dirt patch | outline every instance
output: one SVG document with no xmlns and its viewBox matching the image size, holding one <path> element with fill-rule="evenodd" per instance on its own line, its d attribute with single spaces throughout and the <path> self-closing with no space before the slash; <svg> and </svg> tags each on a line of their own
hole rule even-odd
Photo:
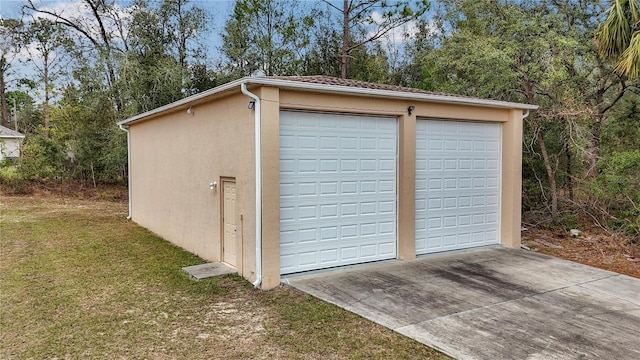
<svg viewBox="0 0 640 360">
<path fill-rule="evenodd" d="M 52 219 L 56 219 L 60 216 L 72 216 L 76 215 L 108 217 L 126 217 L 128 211 L 126 202 L 101 201 L 94 199 L 87 199 L 57 196 L 49 194 L 33 194 L 25 196 L 4 196 L 0 197 L 0 220 L 12 222 L 23 222 L 46 218 Z"/>
<path fill-rule="evenodd" d="M 92 183 L 79 181 L 58 181 L 44 180 L 42 181 L 23 181 L 18 188 L 0 182 L 0 195 L 9 196 L 24 196 L 44 198 L 60 198 L 84 200 L 95 200 L 102 201 L 119 202 L 123 203 L 128 201 L 128 191 L 125 185 L 98 184 L 94 187 Z"/>
<path fill-rule="evenodd" d="M 635 244 L 630 238 L 616 234 L 611 235 L 600 232 L 594 229 L 582 232 L 579 236 L 573 237 L 569 232 L 544 230 L 534 228 L 530 228 L 522 232 L 522 243 L 535 251 L 572 261 L 635 277 L 640 279 L 640 244 Z"/>
</svg>

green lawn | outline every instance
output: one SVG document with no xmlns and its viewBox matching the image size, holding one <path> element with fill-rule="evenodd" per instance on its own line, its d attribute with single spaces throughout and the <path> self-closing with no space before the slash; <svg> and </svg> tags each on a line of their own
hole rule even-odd
<svg viewBox="0 0 640 360">
<path fill-rule="evenodd" d="M 4 197 L 0 198 L 0 359 L 63 359 L 67 358 L 228 359 L 338 359 L 346 358 L 441 359 L 447 358 L 436 351 L 344 310 L 286 288 L 265 291 L 255 290 L 248 282 L 237 276 L 195 281 L 181 271 L 181 267 L 202 263 L 201 259 L 173 246 L 144 229 L 125 219 L 127 204 L 42 197 Z"/>
</svg>

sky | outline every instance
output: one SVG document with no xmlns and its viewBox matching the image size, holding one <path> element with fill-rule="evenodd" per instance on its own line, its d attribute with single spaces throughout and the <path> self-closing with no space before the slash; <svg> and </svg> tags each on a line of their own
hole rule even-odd
<svg viewBox="0 0 640 360">
<path fill-rule="evenodd" d="M 221 45 L 221 34 L 226 20 L 233 10 L 235 0 L 190 0 L 193 4 L 205 10 L 209 16 L 206 33 L 204 36 L 204 43 L 207 45 L 209 61 L 217 61 L 217 50 Z M 21 18 L 21 6 L 26 3 L 26 0 L 0 0 L 0 17 L 5 18 Z M 81 6 L 75 5 L 83 0 L 34 0 L 38 7 L 42 7 L 62 9 L 66 12 L 77 10 Z M 399 29 L 392 34 L 394 43 L 401 42 L 403 29 Z M 131 3 L 131 0 L 115 0 L 117 4 L 127 5 Z M 381 18 L 381 14 L 374 14 L 374 20 Z M 305 0 L 309 3 L 316 3 L 320 0 Z M 409 26 L 409 32 L 412 33 L 412 26 Z M 152 2 L 161 0 L 151 0 Z M 411 24 L 415 29 L 415 25 Z"/>
<path fill-rule="evenodd" d="M 225 15 L 232 9 L 233 4 L 233 0 L 193 0 L 193 3 L 210 11 L 212 14 L 221 13 Z M 0 14 L 3 18 L 12 17 L 12 18 L 19 17 L 21 13 L 20 8 L 26 1 L 22 0 L 0 0 Z M 35 1 L 50 5 L 60 3 L 71 3 L 76 2 L 71 0 L 37 0 Z M 125 4 L 131 2 L 125 0 L 123 1 L 119 0 L 116 2 Z"/>
<path fill-rule="evenodd" d="M 0 0 L 0 15 L 4 18 L 15 18 L 20 16 L 20 6 L 22 3 L 22 1 L 8 0 Z"/>
<path fill-rule="evenodd" d="M 208 16 L 207 28 L 202 37 L 202 41 L 205 45 L 208 64 L 215 64 L 221 60 L 219 54 L 218 50 L 222 44 L 221 35 L 226 20 L 233 9 L 234 0 L 191 0 L 193 4 L 205 10 Z M 18 56 L 13 63 L 13 71 L 8 74 L 8 84 L 10 89 L 14 83 L 12 80 L 24 77 L 33 78 L 36 76 L 35 70 L 27 60 L 30 56 L 27 49 L 23 48 Z M 61 11 L 67 14 L 75 12 L 78 13 L 80 8 L 79 3 L 83 0 L 33 0 L 38 8 L 55 8 L 59 12 Z M 26 0 L 0 0 L 0 18 L 6 19 L 11 18 L 20 18 L 22 15 L 21 7 L 26 4 Z M 116 0 L 116 4 L 128 5 L 132 0 Z"/>
<path fill-rule="evenodd" d="M 201 39 L 206 51 L 206 62 L 213 67 L 222 60 L 219 51 L 222 44 L 222 34 L 225 22 L 233 10 L 235 0 L 191 0 L 192 4 L 205 10 L 208 16 L 207 27 Z M 55 9 L 55 12 L 66 14 L 72 18 L 74 14 L 80 14 L 85 7 L 80 5 L 84 0 L 33 0 L 37 8 Z M 24 77 L 35 78 L 35 70 L 27 59 L 32 58 L 26 46 L 22 49 L 13 67 L 14 71 L 8 75 L 10 86 L 13 82 L 11 80 L 12 76 L 16 79 Z M 21 7 L 28 2 L 24 0 L 0 0 L 0 17 L 5 19 L 10 18 L 18 18 L 22 16 Z M 410 33 L 414 32 L 415 24 L 409 24 L 408 28 L 394 31 L 388 41 L 391 46 L 403 42 L 402 32 L 406 30 Z M 133 0 L 115 0 L 116 4 L 128 6 Z M 381 17 L 378 13 L 373 15 L 374 20 Z M 315 3 L 320 0 L 305 0 L 309 3 Z M 150 0 L 150 2 L 158 2 L 162 0 Z"/>
<path fill-rule="evenodd" d="M 221 43 L 221 35 L 226 19 L 233 9 L 234 0 L 191 0 L 193 4 L 205 10 L 209 15 L 207 31 L 205 35 L 205 43 L 207 43 L 208 53 L 209 60 L 215 61 L 217 56 L 216 49 L 220 47 Z M 24 0 L 0 0 L 0 17 L 5 18 L 21 18 L 21 6 L 27 2 Z M 67 11 L 78 8 L 75 4 L 81 0 L 34 0 L 35 3 L 48 7 L 63 8 Z M 125 5 L 132 2 L 128 0 L 116 0 L 116 3 Z"/>
</svg>

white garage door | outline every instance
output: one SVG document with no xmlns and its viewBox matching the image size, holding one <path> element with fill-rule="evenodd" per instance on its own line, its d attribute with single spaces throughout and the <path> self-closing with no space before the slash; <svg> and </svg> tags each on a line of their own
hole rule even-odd
<svg viewBox="0 0 640 360">
<path fill-rule="evenodd" d="M 280 115 L 280 249 L 282 274 L 387 259 L 396 258 L 396 184 L 397 122 L 394 118 L 283 111 Z"/>
<path fill-rule="evenodd" d="M 425 120 L 417 120 L 416 136 L 416 254 L 423 254 L 481 246 L 499 243 L 500 184 L 501 164 L 501 125 L 494 123 L 484 123 L 457 121 Z"/>
</svg>

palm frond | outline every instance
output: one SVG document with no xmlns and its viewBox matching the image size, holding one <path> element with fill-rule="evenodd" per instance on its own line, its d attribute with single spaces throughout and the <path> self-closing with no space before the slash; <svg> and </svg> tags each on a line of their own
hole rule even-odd
<svg viewBox="0 0 640 360">
<path fill-rule="evenodd" d="M 630 41 L 629 45 L 626 49 L 621 55 L 620 59 L 616 65 L 614 69 L 618 74 L 625 75 L 632 79 L 636 79 L 640 78 L 640 31 L 636 31 L 633 35 Z"/>
<path fill-rule="evenodd" d="M 605 58 L 617 57 L 625 51 L 631 39 L 631 25 L 627 16 L 627 8 L 633 13 L 637 13 L 638 4 L 634 4 L 636 0 L 614 0 L 612 5 L 606 12 L 607 16 L 604 22 L 601 23 L 595 35 L 595 38 L 599 53 Z"/>
<path fill-rule="evenodd" d="M 629 2 L 629 9 L 631 17 L 632 22 L 633 22 L 632 26 L 636 26 L 636 30 L 639 25 L 640 27 L 640 2 L 637 0 L 632 0 L 630 1 Z"/>
</svg>

